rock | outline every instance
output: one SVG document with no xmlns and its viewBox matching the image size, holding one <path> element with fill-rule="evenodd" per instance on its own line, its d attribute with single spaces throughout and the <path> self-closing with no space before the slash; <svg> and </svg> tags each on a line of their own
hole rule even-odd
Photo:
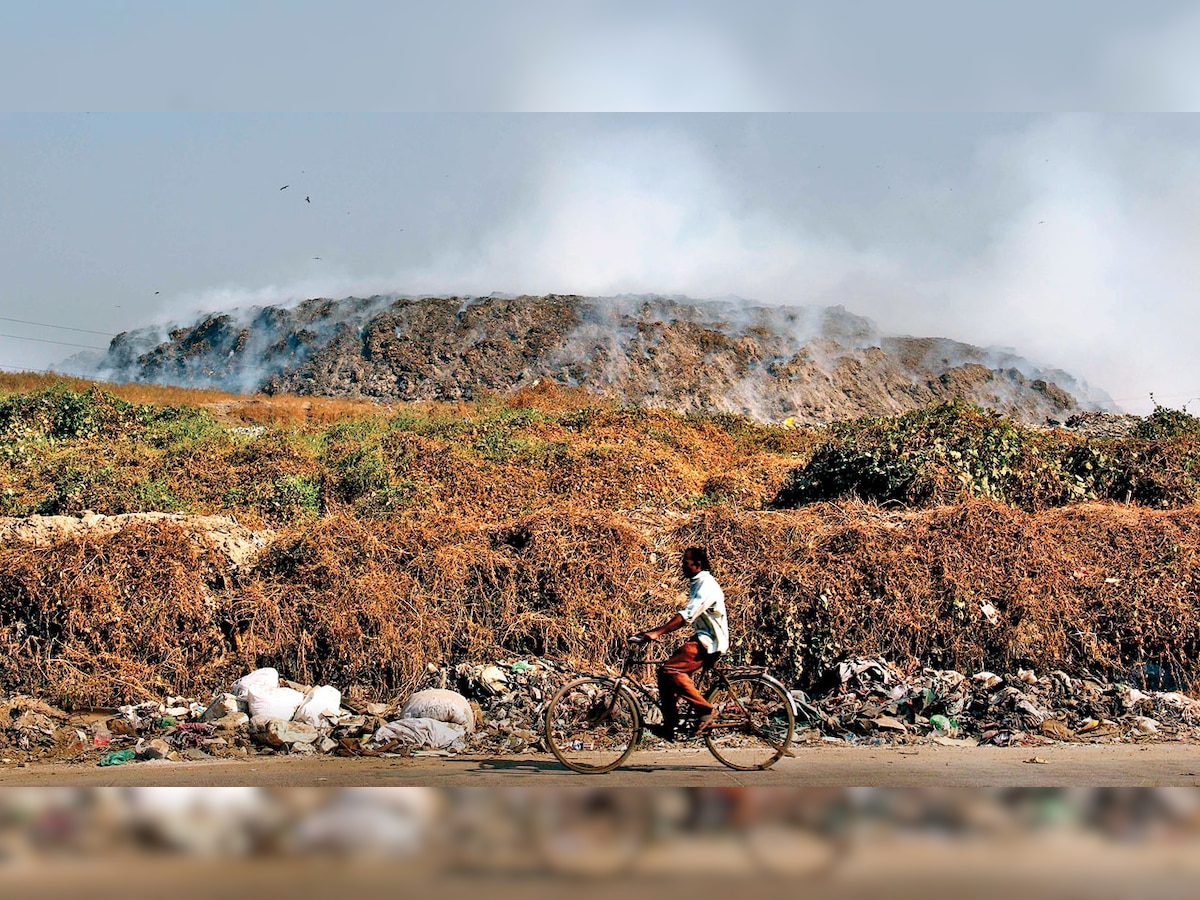
<svg viewBox="0 0 1200 900">
<path fill-rule="evenodd" d="M 213 758 L 207 753 L 198 747 L 192 747 L 183 751 L 183 756 L 187 759 L 193 761 L 199 761 Z"/>
<path fill-rule="evenodd" d="M 140 742 L 136 749 L 138 757 L 145 760 L 154 760 L 167 758 L 171 752 L 171 747 L 163 740 L 158 738 L 145 742 Z"/>
<path fill-rule="evenodd" d="M 276 748 L 301 744 L 312 744 L 320 734 L 316 727 L 307 723 L 269 719 L 260 722 L 257 718 L 251 722 L 251 737 L 260 743 Z"/>
<path fill-rule="evenodd" d="M 211 722 L 218 730 L 232 732 L 247 726 L 250 722 L 250 718 L 246 712 L 234 712 Z"/>
<path fill-rule="evenodd" d="M 331 753 L 338 748 L 340 743 L 327 736 L 318 739 L 316 743 L 316 748 L 320 753 L 325 754 Z"/>
<path fill-rule="evenodd" d="M 243 701 L 239 700 L 235 694 L 226 692 L 216 695 L 212 702 L 207 708 L 201 717 L 202 722 L 215 722 L 222 719 L 231 714 L 248 711 L 248 705 Z"/>
</svg>

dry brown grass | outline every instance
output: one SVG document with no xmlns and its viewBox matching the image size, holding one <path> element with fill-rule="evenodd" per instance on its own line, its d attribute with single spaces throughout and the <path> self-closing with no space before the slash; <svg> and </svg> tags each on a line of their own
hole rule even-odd
<svg viewBox="0 0 1200 900">
<path fill-rule="evenodd" d="M 862 504 L 820 505 L 797 511 L 750 512 L 719 508 L 690 516 L 610 513 L 573 505 L 493 524 L 453 513 L 379 522 L 333 515 L 287 533 L 254 570 L 232 578 L 168 527 L 137 529 L 111 538 L 67 541 L 49 549 L 0 547 L 0 684 L 63 702 L 110 703 L 180 692 L 204 697 L 255 666 L 272 665 L 299 682 L 329 682 L 363 697 L 402 697 L 419 681 L 426 663 L 483 662 L 517 654 L 550 655 L 588 670 L 613 663 L 617 638 L 663 620 L 683 597 L 676 558 L 684 545 L 707 544 L 728 599 L 736 661 L 764 661 L 790 683 L 809 685 L 831 662 L 846 654 L 881 654 L 900 664 L 1007 671 L 1020 667 L 1121 676 L 1143 660 L 1166 665 L 1184 685 L 1200 686 L 1200 507 L 1165 512 L 1098 504 L 1033 514 L 980 502 L 924 512 L 886 513 Z M 993 623 L 981 609 L 986 601 L 998 611 Z"/>
<path fill-rule="evenodd" d="M 95 387 L 128 402 L 153 406 L 188 406 L 210 409 L 223 421 L 234 424 L 272 424 L 284 426 L 325 425 L 336 422 L 378 415 L 388 407 L 367 401 L 288 395 L 239 395 L 218 391 L 139 383 L 107 383 L 64 376 L 29 373 L 0 373 L 0 396 L 9 393 L 29 393 L 60 385 L 81 393 Z"/>
</svg>

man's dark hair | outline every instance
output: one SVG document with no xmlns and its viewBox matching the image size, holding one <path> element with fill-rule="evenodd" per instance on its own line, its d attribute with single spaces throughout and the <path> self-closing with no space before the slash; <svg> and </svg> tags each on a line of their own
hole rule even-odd
<svg viewBox="0 0 1200 900">
<path fill-rule="evenodd" d="M 706 548 L 702 547 L 688 547 L 683 553 L 700 567 L 704 571 L 710 570 L 710 565 L 707 553 Z"/>
</svg>

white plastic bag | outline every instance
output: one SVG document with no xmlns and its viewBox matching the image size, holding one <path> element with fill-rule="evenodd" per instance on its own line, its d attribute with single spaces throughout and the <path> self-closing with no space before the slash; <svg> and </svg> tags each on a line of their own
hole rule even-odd
<svg viewBox="0 0 1200 900">
<path fill-rule="evenodd" d="M 367 744 L 367 748 L 374 748 L 395 741 L 415 749 L 427 748 L 432 749 L 458 749 L 462 747 L 465 730 L 462 726 L 430 718 L 414 717 L 394 721 L 378 729 Z"/>
<path fill-rule="evenodd" d="M 418 718 L 428 718 L 459 725 L 468 733 L 473 732 L 475 727 L 475 717 L 468 700 L 460 694 L 452 690 L 433 688 L 414 693 L 405 704 L 400 715 L 401 719 Z"/>
<path fill-rule="evenodd" d="M 245 698 L 249 708 L 249 713 L 252 719 L 259 716 L 286 721 L 291 720 L 295 714 L 305 695 L 295 689 L 284 687 L 252 687 L 247 690 Z"/>
<path fill-rule="evenodd" d="M 341 695 L 339 690 L 329 685 L 323 685 L 314 688 L 305 695 L 294 715 L 293 720 L 307 723 L 319 727 L 326 724 L 326 720 L 335 719 L 339 716 Z"/>
<path fill-rule="evenodd" d="M 234 682 L 230 689 L 231 693 L 241 700 L 247 700 L 247 692 L 253 689 L 273 689 L 279 687 L 279 673 L 275 668 L 259 668 Z"/>
</svg>

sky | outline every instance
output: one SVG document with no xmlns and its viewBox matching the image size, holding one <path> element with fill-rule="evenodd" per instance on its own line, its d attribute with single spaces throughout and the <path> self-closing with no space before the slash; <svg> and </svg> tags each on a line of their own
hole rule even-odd
<svg viewBox="0 0 1200 900">
<path fill-rule="evenodd" d="M 1158 402 L 1200 408 L 1200 368 L 1194 361 L 1200 186 L 1200 64 L 1192 51 L 1200 20 L 1185 4 L 1150 4 L 1135 16 L 1124 5 L 1065 1 L 1023 28 L 1018 2 L 1002 17 L 952 4 L 878 5 L 869 20 L 839 18 L 824 4 L 748 4 L 732 19 L 725 4 L 519 4 L 501 15 L 494 4 L 261 3 L 182 5 L 78 1 L 4 8 L 0 27 L 0 366 L 44 368 L 119 331 L 234 306 L 380 293 L 652 293 L 742 297 L 760 303 L 843 305 L 892 333 L 934 335 L 1014 349 L 1038 364 L 1063 367 L 1138 413 Z M 473 12 L 474 30 L 460 28 L 462 10 Z M 923 28 L 915 8 L 939 13 Z"/>
</svg>

